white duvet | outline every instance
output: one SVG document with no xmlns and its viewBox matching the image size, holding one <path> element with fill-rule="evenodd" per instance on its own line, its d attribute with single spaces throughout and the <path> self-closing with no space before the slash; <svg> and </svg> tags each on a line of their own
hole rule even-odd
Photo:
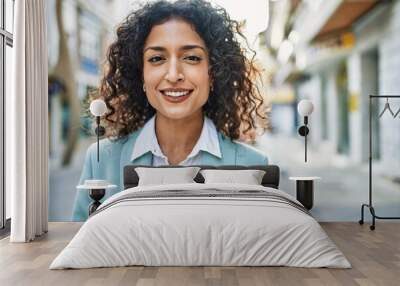
<svg viewBox="0 0 400 286">
<path fill-rule="evenodd" d="M 101 205 L 97 213 L 89 218 L 72 240 L 50 265 L 50 269 L 108 267 L 134 265 L 157 266 L 245 266 L 281 266 L 351 268 L 350 264 L 316 221 L 308 214 L 297 207 L 275 198 L 274 196 L 288 199 L 294 203 L 299 204 L 293 197 L 279 190 L 260 186 L 231 184 L 180 184 L 161 186 L 145 186 L 128 189 L 109 198 Z M 167 190 L 194 191 L 205 193 L 209 190 L 218 191 L 264 191 L 272 195 L 272 199 L 248 197 L 199 197 L 183 196 L 121 200 L 121 198 L 140 192 L 158 191 L 162 192 Z"/>
</svg>

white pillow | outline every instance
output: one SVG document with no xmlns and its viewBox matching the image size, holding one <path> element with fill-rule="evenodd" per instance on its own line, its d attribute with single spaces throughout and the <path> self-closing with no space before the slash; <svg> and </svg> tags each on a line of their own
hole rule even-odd
<svg viewBox="0 0 400 286">
<path fill-rule="evenodd" d="M 266 172 L 262 170 L 226 170 L 207 169 L 205 170 L 199 171 L 204 178 L 206 183 L 231 183 L 244 184 L 257 185 L 261 185 L 262 179 Z"/>
<path fill-rule="evenodd" d="M 151 185 L 177 184 L 189 183 L 195 183 L 194 179 L 201 168 L 197 167 L 168 168 L 154 168 L 142 167 L 138 167 L 134 169 L 138 175 L 139 179 L 138 186 Z"/>
</svg>

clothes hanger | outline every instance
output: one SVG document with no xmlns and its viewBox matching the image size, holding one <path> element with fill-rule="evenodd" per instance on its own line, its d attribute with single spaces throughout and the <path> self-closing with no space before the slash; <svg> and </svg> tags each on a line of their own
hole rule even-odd
<svg viewBox="0 0 400 286">
<path fill-rule="evenodd" d="M 394 116 L 396 119 L 397 115 L 399 115 L 400 111 L 400 107 L 399 109 L 395 114 Z M 400 119 L 400 116 L 399 117 Z"/>
<path fill-rule="evenodd" d="M 389 111 L 393 117 L 395 117 L 394 112 L 391 110 L 390 105 L 388 99 L 389 98 L 386 98 L 386 102 L 383 110 L 379 115 L 379 118 L 383 116 L 383 114 L 387 111 L 385 110 L 389 110 Z M 397 116 L 398 111 L 396 114 Z"/>
</svg>

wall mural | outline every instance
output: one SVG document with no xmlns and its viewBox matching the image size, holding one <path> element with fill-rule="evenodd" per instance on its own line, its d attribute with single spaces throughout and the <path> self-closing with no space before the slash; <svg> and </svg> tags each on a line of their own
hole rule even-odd
<svg viewBox="0 0 400 286">
<path fill-rule="evenodd" d="M 128 165 L 158 166 L 227 165 L 278 165 L 280 169 L 279 189 L 296 197 L 298 188 L 313 189 L 312 196 L 304 196 L 311 213 L 318 221 L 359 221 L 360 206 L 368 197 L 368 94 L 398 94 L 397 85 L 400 68 L 392 59 L 397 57 L 396 49 L 386 49 L 399 43 L 396 36 L 397 3 L 375 4 L 370 11 L 387 4 L 388 13 L 373 18 L 367 10 L 358 12 L 357 19 L 368 19 L 353 23 L 340 35 L 315 26 L 315 11 L 326 9 L 324 5 L 307 1 L 275 1 L 253 0 L 251 5 L 240 5 L 231 0 L 195 1 L 196 5 L 188 5 L 186 1 L 159 2 L 140 0 L 87 0 L 47 0 L 48 28 L 50 166 L 49 221 L 84 221 L 101 202 L 122 190 L 124 167 Z M 379 216 L 399 216 L 400 149 L 394 147 L 400 144 L 399 121 L 388 113 L 378 118 L 385 105 L 375 102 L 371 105 L 373 141 L 372 152 L 374 201 Z M 394 101 L 389 103 L 395 112 L 400 109 L 400 102 Z M 300 102 L 310 102 L 313 108 L 297 108 Z M 333 12 L 329 21 L 345 21 L 335 18 L 339 14 Z"/>
</svg>

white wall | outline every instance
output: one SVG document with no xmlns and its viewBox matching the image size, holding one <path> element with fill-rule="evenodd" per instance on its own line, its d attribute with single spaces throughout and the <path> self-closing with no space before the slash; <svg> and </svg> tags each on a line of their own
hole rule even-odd
<svg viewBox="0 0 400 286">
<path fill-rule="evenodd" d="M 338 92 L 336 82 L 337 68 L 332 68 L 327 72 L 326 77 L 327 82 L 326 83 L 327 108 L 328 134 L 328 141 L 330 141 L 331 145 L 336 148 L 338 144 L 339 140 L 339 135 L 338 133 L 339 129 L 338 122 L 339 124 L 338 96 Z"/>
<path fill-rule="evenodd" d="M 391 94 L 400 95 L 400 1 L 395 1 L 387 19 L 387 24 L 385 33 L 380 42 L 379 47 L 379 80 L 380 94 Z M 380 121 L 381 137 L 380 137 L 382 161 L 385 171 L 389 175 L 393 175 L 400 176 L 400 118 L 393 119 L 389 116 L 383 116 Z M 396 112 L 400 107 L 400 99 L 389 101 L 392 107 Z M 382 109 L 384 102 L 380 103 Z"/>
<path fill-rule="evenodd" d="M 293 135 L 294 128 L 293 123 L 295 118 L 294 117 L 296 113 L 294 112 L 294 108 L 289 104 L 273 104 L 270 118 L 272 127 L 274 131 L 275 132 L 289 136 Z"/>
<path fill-rule="evenodd" d="M 350 127 L 350 155 L 352 162 L 357 163 L 368 162 L 368 144 L 369 94 L 385 94 L 400 95 L 400 2 L 396 1 L 391 5 L 381 5 L 355 26 L 356 45 L 352 53 L 347 59 L 348 85 L 350 96 L 357 96 L 357 109 L 349 113 Z M 380 136 L 379 141 L 383 171 L 390 175 L 400 175 L 400 127 L 400 118 L 394 119 L 389 116 L 384 116 L 379 121 Z M 392 100 L 391 105 L 395 111 L 400 107 L 400 100 Z M 374 50 L 378 52 L 378 59 L 370 55 Z M 385 101 L 379 100 L 380 104 L 379 111 L 383 109 Z"/>
<path fill-rule="evenodd" d="M 369 126 L 369 95 L 375 95 L 379 93 L 377 86 L 377 63 L 374 54 L 374 50 L 367 49 L 369 50 L 357 50 L 347 59 L 348 85 L 349 93 L 352 106 L 349 113 L 350 151 L 351 162 L 360 164 L 368 161 L 369 144 L 368 146 L 369 134 L 368 130 Z"/>
</svg>

